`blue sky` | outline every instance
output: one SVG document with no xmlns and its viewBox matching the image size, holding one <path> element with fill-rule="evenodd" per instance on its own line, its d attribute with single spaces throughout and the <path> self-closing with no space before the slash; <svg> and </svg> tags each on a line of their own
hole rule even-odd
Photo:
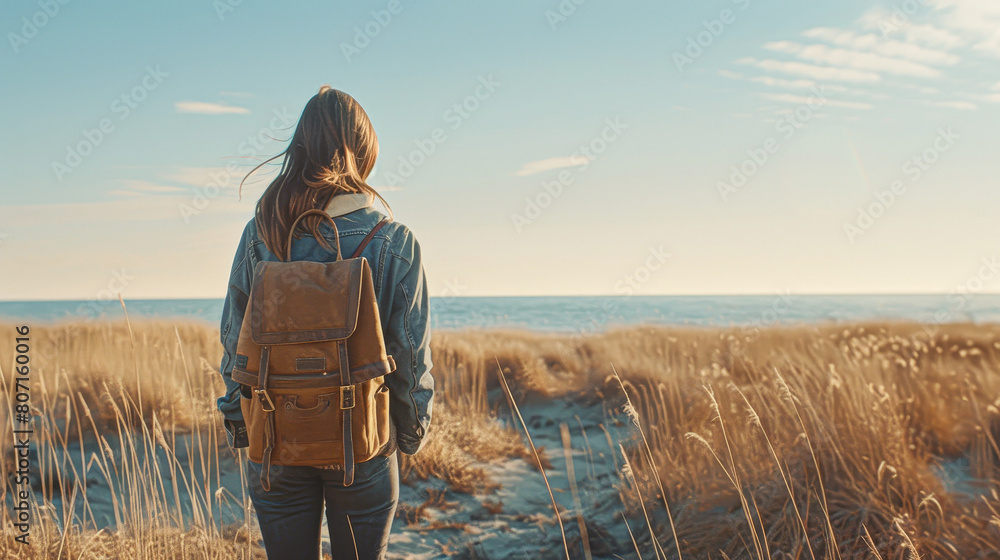
<svg viewBox="0 0 1000 560">
<path fill-rule="evenodd" d="M 301 108 L 323 83 L 351 93 L 366 108 L 380 137 L 381 153 L 372 181 L 422 243 L 432 295 L 722 294 L 729 293 L 949 293 L 961 285 L 994 293 L 1000 286 L 994 259 L 1000 252 L 997 115 L 1000 108 L 1000 6 L 966 0 L 804 2 L 740 0 L 693 2 L 521 1 L 485 2 L 189 0 L 159 3 L 38 0 L 7 2 L 0 8 L 7 43 L 0 51 L 5 130 L 0 145 L 5 176 L 0 188 L 0 300 L 80 298 L 121 290 L 125 297 L 222 297 L 237 240 L 271 171 L 247 182 L 239 199 L 236 186 L 250 167 L 282 150 Z"/>
</svg>

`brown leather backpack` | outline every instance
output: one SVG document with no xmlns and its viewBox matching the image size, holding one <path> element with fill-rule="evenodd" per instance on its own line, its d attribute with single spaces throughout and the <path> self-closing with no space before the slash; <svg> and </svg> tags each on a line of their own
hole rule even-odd
<svg viewBox="0 0 1000 560">
<path fill-rule="evenodd" d="M 353 484 L 354 464 L 371 459 L 387 444 L 391 435 L 388 388 L 383 377 L 395 370 L 395 362 L 386 353 L 369 261 L 359 256 L 372 237 L 388 220 L 382 220 L 370 231 L 350 259 L 341 258 L 339 235 L 335 235 L 338 260 L 331 262 L 297 261 L 261 261 L 256 265 L 249 299 L 239 338 L 232 379 L 244 385 L 241 406 L 248 433 L 250 460 L 262 463 L 261 482 L 265 491 L 270 490 L 270 464 L 344 468 L 344 486 Z M 307 214 L 322 214 L 338 234 L 334 223 L 327 213 L 317 209 L 302 213 L 292 225 L 287 244 L 289 254 L 297 223 Z"/>
</svg>

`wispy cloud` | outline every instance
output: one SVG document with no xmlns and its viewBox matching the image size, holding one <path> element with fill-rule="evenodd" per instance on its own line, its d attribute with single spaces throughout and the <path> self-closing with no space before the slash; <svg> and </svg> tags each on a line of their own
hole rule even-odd
<svg viewBox="0 0 1000 560">
<path fill-rule="evenodd" d="M 187 189 L 171 185 L 158 184 L 143 180 L 120 180 L 119 182 L 123 188 L 106 191 L 106 194 L 117 196 L 134 197 L 143 194 L 152 194 L 156 195 L 175 194 L 185 191 Z"/>
<path fill-rule="evenodd" d="M 121 182 L 129 191 L 134 191 L 160 193 L 169 192 L 183 192 L 186 190 L 177 186 L 158 184 L 141 180 L 122 180 Z"/>
<path fill-rule="evenodd" d="M 964 110 L 977 110 L 978 106 L 973 103 L 965 101 L 935 101 L 926 103 L 932 106 Z"/>
<path fill-rule="evenodd" d="M 926 24 L 911 25 L 905 28 L 903 33 L 907 40 L 918 43 L 922 43 L 928 46 L 939 46 L 945 48 L 956 48 L 964 45 L 967 42 L 961 37 L 948 31 L 938 28 L 932 25 Z"/>
<path fill-rule="evenodd" d="M 101 223 L 153 220 L 160 219 L 180 219 L 180 213 L 176 204 L 165 203 L 164 198 L 156 197 L 129 196 L 105 201 L 22 205 L 18 206 L 0 205 L 0 221 L 11 227 L 19 227 L 37 225 L 37 215 L 44 215 L 61 224 L 102 222 Z M 174 201 L 178 203 L 185 201 L 184 197 L 177 197 Z"/>
<path fill-rule="evenodd" d="M 959 96 L 978 101 L 992 103 L 1000 103 L 1000 93 L 989 93 L 985 94 L 973 93 L 960 93 Z"/>
<path fill-rule="evenodd" d="M 922 64 L 951 66 L 958 63 L 960 59 L 957 55 L 941 50 L 922 47 L 916 44 L 885 38 L 880 35 L 872 34 L 860 34 L 852 31 L 832 28 L 814 28 L 801 33 L 805 37 L 823 40 L 835 45 L 859 51 L 868 51 L 886 57 L 899 58 Z"/>
<path fill-rule="evenodd" d="M 904 88 L 913 90 L 925 95 L 935 95 L 941 93 L 940 89 L 938 88 L 913 84 L 907 84 L 899 84 Z"/>
<path fill-rule="evenodd" d="M 819 86 L 816 81 L 802 79 L 790 80 L 768 76 L 759 76 L 749 77 L 741 73 L 731 71 L 726 69 L 722 69 L 717 73 L 724 77 L 736 80 L 745 80 L 773 87 L 788 89 L 808 89 Z"/>
<path fill-rule="evenodd" d="M 918 43 L 926 46 L 952 49 L 969 45 L 973 51 L 984 53 L 996 57 L 1000 57 L 1000 3 L 984 0 L 922 0 L 921 4 L 926 4 L 923 15 L 934 20 L 934 24 L 907 21 L 903 24 L 894 24 L 894 13 L 885 8 L 879 7 L 869 9 L 858 21 L 868 29 L 877 30 L 886 35 L 904 39 L 908 43 Z"/>
<path fill-rule="evenodd" d="M 785 93 L 762 93 L 761 96 L 767 99 L 788 103 L 804 105 L 812 104 L 816 102 L 815 98 Z M 823 102 L 826 105 L 837 107 L 868 110 L 873 108 L 872 104 L 866 103 L 828 99 Z"/>
<path fill-rule="evenodd" d="M 925 23 L 906 22 L 902 25 L 895 24 L 894 13 L 889 9 L 882 7 L 873 7 L 867 11 L 858 19 L 858 23 L 866 30 L 877 31 L 882 36 L 902 39 L 909 44 L 917 44 L 935 48 L 953 49 L 965 45 L 966 41 L 962 37 L 944 29 Z"/>
<path fill-rule="evenodd" d="M 248 163 L 244 163 L 231 167 L 180 167 L 164 175 L 164 179 L 185 185 L 200 188 L 210 185 L 221 188 L 231 188 L 235 190 L 248 174 L 258 163 L 254 160 Z M 266 186 L 277 175 L 280 165 L 263 166 L 247 179 L 243 186 L 243 193 L 256 192 L 262 185 Z"/>
<path fill-rule="evenodd" d="M 173 171 L 166 174 L 165 178 L 169 180 L 192 186 L 200 187 L 212 182 L 221 182 L 217 179 L 225 176 L 229 173 L 225 167 L 180 167 Z"/>
<path fill-rule="evenodd" d="M 814 81 L 801 79 L 795 80 L 789 80 L 767 76 L 757 76 L 749 79 L 751 81 L 772 87 L 776 87 L 790 89 L 810 89 L 819 85 Z"/>
<path fill-rule="evenodd" d="M 980 51 L 983 51 L 994 57 L 1000 57 L 1000 32 L 993 35 L 977 44 L 975 48 Z"/>
<path fill-rule="evenodd" d="M 556 169 L 585 165 L 589 160 L 583 156 L 569 156 L 550 158 L 525 163 L 515 174 L 519 176 L 526 176 Z"/>
<path fill-rule="evenodd" d="M 249 109 L 242 107 L 228 105 L 216 103 L 193 101 L 181 101 L 174 104 L 177 112 L 182 113 L 213 114 L 211 115 L 226 114 L 244 114 L 251 113 Z"/>
<path fill-rule="evenodd" d="M 834 48 L 819 44 L 805 45 L 791 41 L 775 41 L 764 44 L 765 49 L 794 55 L 801 59 L 816 63 L 861 71 L 887 73 L 929 78 L 934 78 L 941 75 L 941 70 L 925 65 L 904 60 L 894 59 L 870 53 L 838 48 Z"/>
<path fill-rule="evenodd" d="M 838 81 L 864 83 L 878 82 L 882 79 L 879 74 L 873 72 L 825 66 L 820 66 L 792 61 L 782 61 L 769 59 L 759 60 L 751 57 L 747 57 L 735 61 L 740 64 L 752 65 L 767 71 L 802 76 L 822 81 Z"/>
<path fill-rule="evenodd" d="M 940 18 L 945 27 L 974 38 L 973 49 L 1000 58 L 1000 4 L 994 1 L 976 0 L 927 0 L 929 4 L 942 14 Z"/>
<path fill-rule="evenodd" d="M 759 94 L 764 98 L 776 101 L 799 102 L 806 91 L 823 85 L 826 91 L 871 99 L 891 99 L 901 94 L 910 102 L 922 105 L 968 111 L 977 110 L 982 103 L 1000 103 L 1000 82 L 983 84 L 980 92 L 959 93 L 957 98 L 942 95 L 943 86 L 968 66 L 966 59 L 977 65 L 976 51 L 985 51 L 1000 56 L 1000 3 L 988 3 L 969 0 L 922 0 L 920 11 L 900 20 L 899 14 L 883 8 L 870 8 L 855 23 L 854 28 L 813 27 L 799 33 L 799 40 L 771 40 L 760 46 L 775 56 L 740 58 L 734 63 L 754 67 L 758 71 L 736 72 L 724 69 L 718 73 L 725 77 L 761 84 L 784 92 Z M 858 109 L 871 109 L 871 105 L 860 100 L 845 100 L 839 95 L 829 105 Z"/>
</svg>

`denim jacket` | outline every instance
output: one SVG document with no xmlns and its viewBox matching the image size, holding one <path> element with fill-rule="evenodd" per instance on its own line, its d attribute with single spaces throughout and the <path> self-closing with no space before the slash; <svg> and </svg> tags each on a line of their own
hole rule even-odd
<svg viewBox="0 0 1000 560">
<path fill-rule="evenodd" d="M 419 244 L 411 231 L 399 222 L 390 221 L 376 233 L 363 252 L 371 267 L 387 354 L 393 356 L 397 369 L 384 378 L 390 392 L 390 413 L 395 435 L 395 446 L 406 454 L 414 454 L 422 448 L 430 424 L 434 389 L 430 344 L 428 293 Z M 266 246 L 258 234 L 254 218 L 245 227 L 232 264 L 228 290 L 221 319 L 220 334 L 224 351 L 220 371 L 226 386 L 226 394 L 217 399 L 217 405 L 223 415 L 231 447 L 245 446 L 246 431 L 240 406 L 240 385 L 231 379 L 236 349 L 257 262 L 280 260 Z M 352 255 L 362 240 L 384 215 L 368 206 L 333 218 L 339 232 L 341 250 L 345 256 Z M 331 261 L 336 259 L 336 254 L 327 250 L 310 233 L 301 233 L 292 243 L 291 260 Z M 336 247 L 333 231 L 325 222 L 318 226 L 331 247 Z"/>
</svg>

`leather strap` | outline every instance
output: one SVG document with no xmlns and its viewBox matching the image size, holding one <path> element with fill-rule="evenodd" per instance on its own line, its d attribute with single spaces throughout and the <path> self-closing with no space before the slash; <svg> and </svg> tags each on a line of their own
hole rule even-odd
<svg viewBox="0 0 1000 560">
<path fill-rule="evenodd" d="M 384 218 L 379 221 L 361 242 L 357 249 L 351 256 L 351 258 L 358 258 L 374 236 L 389 220 L 388 218 Z"/>
<path fill-rule="evenodd" d="M 339 239 L 339 232 L 332 218 L 325 211 L 318 209 L 311 209 L 304 212 L 297 217 L 290 228 L 286 245 L 286 258 L 291 259 L 291 247 L 295 231 L 299 221 L 304 217 L 310 215 L 319 215 L 324 218 L 326 222 L 330 224 L 334 231 L 334 237 L 337 255 L 337 260 L 341 260 L 342 256 Z"/>
<path fill-rule="evenodd" d="M 270 491 L 269 474 L 272 453 L 275 442 L 275 423 L 273 402 L 267 394 L 270 346 L 266 345 L 261 347 L 261 355 L 258 378 L 258 397 L 264 416 L 264 445 L 260 478 L 261 484 L 265 491 Z M 269 404 L 270 411 L 266 408 L 265 403 Z"/>
<path fill-rule="evenodd" d="M 270 345 L 265 345 L 261 347 L 260 364 L 258 373 L 257 388 L 264 390 L 268 389 L 269 367 L 269 363 Z"/>
<path fill-rule="evenodd" d="M 261 474 L 260 481 L 264 491 L 270 491 L 269 474 L 271 463 L 271 457 L 275 441 L 275 421 L 274 412 L 265 412 L 264 426 L 265 444 L 266 446 L 263 452 Z"/>
<path fill-rule="evenodd" d="M 342 422 L 343 428 L 344 456 L 344 486 L 350 486 L 353 484 L 354 472 L 354 460 L 352 430 L 352 423 L 351 423 L 353 408 L 342 410 L 343 418 Z M 340 376 L 343 387 L 352 386 L 349 367 L 347 346 L 346 341 L 338 341 L 340 362 Z M 356 399 L 356 395 L 352 395 L 352 400 Z"/>
</svg>

